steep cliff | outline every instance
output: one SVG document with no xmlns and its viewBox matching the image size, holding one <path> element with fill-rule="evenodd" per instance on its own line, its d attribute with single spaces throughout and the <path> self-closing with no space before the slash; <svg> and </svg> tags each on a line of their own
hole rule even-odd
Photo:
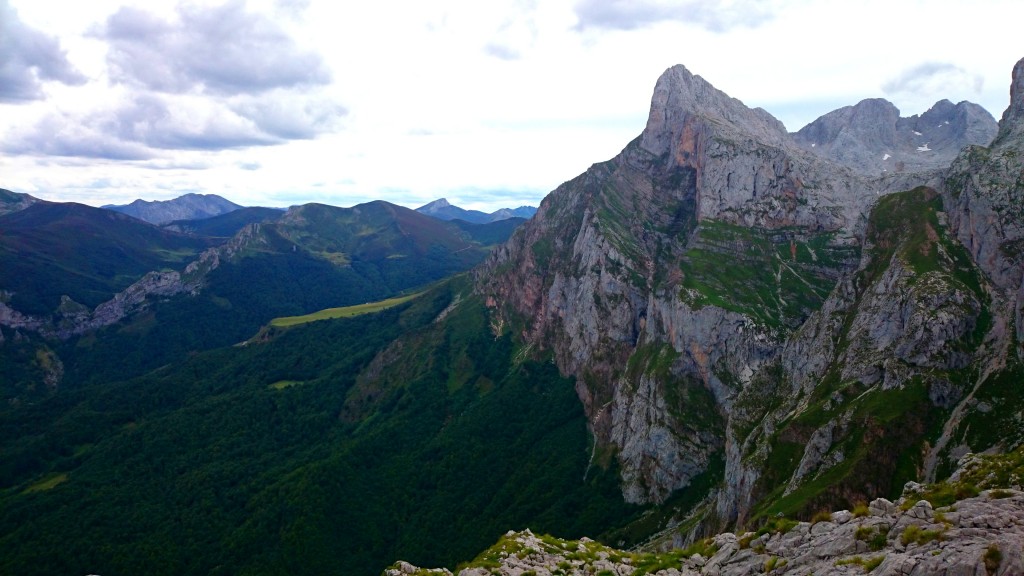
<svg viewBox="0 0 1024 576">
<path fill-rule="evenodd" d="M 628 502 L 662 502 L 703 473 L 722 474 L 720 485 L 687 521 L 689 539 L 713 529 L 756 521 L 778 512 L 807 514 L 814 509 L 897 492 L 904 482 L 946 470 L 968 449 L 985 450 L 994 444 L 949 442 L 957 423 L 986 408 L 1005 423 L 1016 414 L 1007 403 L 974 399 L 981 382 L 1014 370 L 1005 353 L 1019 318 L 1020 263 L 1015 260 L 1020 218 L 1017 115 L 1020 98 L 1018 64 L 1011 103 L 992 149 L 968 148 L 946 172 L 941 160 L 904 164 L 902 172 L 882 175 L 806 145 L 813 136 L 838 153 L 842 134 L 854 133 L 862 150 L 929 121 L 958 135 L 945 141 L 941 152 L 952 159 L 961 139 L 989 140 L 995 131 L 975 105 L 941 102 L 920 118 L 902 119 L 890 104 L 876 100 L 834 113 L 794 137 L 766 112 L 745 107 L 678 65 L 658 80 L 646 129 L 619 154 L 558 188 L 544 200 L 536 216 L 494 253 L 478 276 L 478 287 L 497 316 L 496 331 L 512 330 L 538 355 L 550 354 L 563 372 L 577 377 L 577 392 L 589 416 L 598 454 L 616 458 Z M 978 163 L 998 155 L 980 189 Z M 856 119 L 872 110 L 886 121 Z M 711 463 L 724 460 L 724 475 Z"/>
</svg>

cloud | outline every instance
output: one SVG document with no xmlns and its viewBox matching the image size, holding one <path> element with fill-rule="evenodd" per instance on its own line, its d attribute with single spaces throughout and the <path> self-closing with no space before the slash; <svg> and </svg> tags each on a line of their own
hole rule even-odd
<svg viewBox="0 0 1024 576">
<path fill-rule="evenodd" d="M 702 0 L 582 0 L 575 5 L 577 20 L 576 30 L 583 31 L 591 29 L 602 30 L 634 30 L 669 21 L 694 24 L 713 32 L 721 33 L 740 26 L 756 27 L 772 19 L 774 15 L 771 6 L 762 0 L 738 0 L 718 2 L 709 2 Z"/>
<path fill-rule="evenodd" d="M 96 158 L 115 160 L 145 160 L 160 156 L 163 151 L 214 151 L 276 145 L 292 140 L 310 139 L 335 129 L 346 112 L 344 108 L 326 99 L 284 92 L 230 100 L 209 98 L 199 95 L 167 95 L 139 93 L 105 108 L 77 116 L 53 112 L 25 131 L 11 131 L 0 149 L 12 154 Z"/>
<path fill-rule="evenodd" d="M 498 43 L 492 42 L 485 45 L 484 50 L 486 54 L 502 60 L 516 60 L 521 57 L 521 53 L 513 47 Z"/>
<path fill-rule="evenodd" d="M 263 132 L 274 137 L 288 140 L 311 139 L 320 134 L 332 131 L 338 127 L 341 118 L 347 114 L 347 110 L 342 106 L 326 98 L 281 93 L 257 98 L 246 98 L 232 106 L 232 110 L 239 115 L 250 120 Z"/>
<path fill-rule="evenodd" d="M 183 5 L 178 7 L 176 20 L 168 21 L 138 8 L 124 7 L 110 17 L 94 34 L 110 43 L 107 59 L 111 79 L 116 82 L 166 93 L 202 92 L 220 96 L 259 93 L 275 89 L 327 85 L 331 80 L 330 72 L 319 54 L 302 49 L 275 21 L 261 14 L 247 11 L 243 0 L 233 0 L 212 8 Z"/>
<path fill-rule="evenodd" d="M 43 98 L 42 81 L 56 81 L 71 85 L 85 84 L 86 79 L 68 60 L 57 38 L 30 27 L 23 23 L 14 9 L 10 7 L 7 0 L 0 0 L 0 103 L 25 103 Z"/>
<path fill-rule="evenodd" d="M 972 91 L 980 94 L 983 87 L 983 77 L 979 75 L 973 75 L 964 69 L 951 63 L 933 62 L 927 62 L 905 71 L 883 84 L 882 89 L 887 94 L 923 94 L 946 93 L 965 91 Z"/>
<path fill-rule="evenodd" d="M 283 139 L 262 129 L 253 121 L 233 112 L 222 104 L 202 99 L 179 101 L 173 107 L 162 97 L 154 95 L 138 95 L 123 105 L 93 112 L 83 117 L 52 113 L 27 130 L 11 135 L 2 150 L 12 154 L 93 158 L 115 160 L 146 160 L 158 157 L 163 150 L 220 150 L 279 144 Z"/>
<path fill-rule="evenodd" d="M 3 151 L 13 155 L 25 155 L 71 157 L 118 160 L 143 160 L 152 158 L 153 154 L 146 147 L 135 142 L 125 142 L 116 137 L 100 132 L 63 114 L 54 113 L 45 117 L 31 128 L 20 133 L 14 133 L 3 146 Z"/>
<path fill-rule="evenodd" d="M 178 100 L 173 107 L 161 96 L 145 95 L 134 99 L 126 106 L 101 117 L 91 124 L 104 133 L 115 135 L 124 141 L 137 142 L 151 148 L 181 150 L 217 150 L 277 144 L 283 140 L 263 131 L 250 120 L 232 112 L 220 103 L 204 99 Z"/>
</svg>

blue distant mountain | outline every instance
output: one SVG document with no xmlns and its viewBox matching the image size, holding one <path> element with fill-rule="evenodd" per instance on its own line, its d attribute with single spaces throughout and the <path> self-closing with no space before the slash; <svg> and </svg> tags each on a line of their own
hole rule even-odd
<svg viewBox="0 0 1024 576">
<path fill-rule="evenodd" d="M 461 220 L 472 223 L 480 224 L 494 222 L 511 218 L 520 218 L 529 219 L 536 213 L 537 208 L 530 206 L 523 206 L 513 209 L 503 208 L 491 213 L 474 210 L 467 210 L 449 203 L 446 198 L 441 198 L 416 209 L 416 211 L 442 220 Z"/>
</svg>

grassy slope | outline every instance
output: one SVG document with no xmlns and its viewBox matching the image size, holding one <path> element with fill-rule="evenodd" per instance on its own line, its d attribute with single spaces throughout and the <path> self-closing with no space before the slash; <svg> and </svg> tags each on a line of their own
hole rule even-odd
<svg viewBox="0 0 1024 576">
<path fill-rule="evenodd" d="M 721 222 L 705 220 L 699 226 L 696 241 L 681 263 L 684 279 L 683 285 L 695 305 L 710 304 L 745 314 L 769 326 L 795 328 L 811 313 L 818 309 L 833 287 L 839 274 L 859 258 L 859 248 L 836 245 L 835 233 L 811 233 L 801 230 L 769 230 L 736 226 Z"/>
<path fill-rule="evenodd" d="M 330 308 L 302 316 L 281 317 L 271 320 L 270 325 L 276 327 L 287 327 L 305 324 L 311 322 L 330 319 L 347 318 L 381 311 L 404 303 L 422 294 L 418 293 L 411 295 L 387 299 L 380 301 L 344 307 Z"/>
</svg>

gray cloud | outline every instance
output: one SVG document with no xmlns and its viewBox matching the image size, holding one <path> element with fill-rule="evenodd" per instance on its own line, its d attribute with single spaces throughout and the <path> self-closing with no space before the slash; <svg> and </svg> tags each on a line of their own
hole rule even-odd
<svg viewBox="0 0 1024 576">
<path fill-rule="evenodd" d="M 284 140 L 261 129 L 256 123 L 221 106 L 210 108 L 202 103 L 172 106 L 161 96 L 141 95 L 122 107 L 100 111 L 78 118 L 54 114 L 48 116 L 26 131 L 12 134 L 3 150 L 13 154 L 97 158 L 115 160 L 148 160 L 159 156 L 161 150 L 219 150 L 279 144 Z"/>
<path fill-rule="evenodd" d="M 54 114 L 44 118 L 29 130 L 15 134 L 3 145 L 2 150 L 10 154 L 122 160 L 143 160 L 151 158 L 153 154 L 146 147 L 134 142 L 125 142 L 116 137 L 99 132 L 63 115 Z"/>
<path fill-rule="evenodd" d="M 927 62 L 905 71 L 881 86 L 885 94 L 916 93 L 922 93 L 940 91 L 952 91 L 956 89 L 968 89 L 980 94 L 983 87 L 983 77 L 979 75 L 973 75 L 964 69 L 951 63 Z"/>
<path fill-rule="evenodd" d="M 180 103 L 172 107 L 161 97 L 146 95 L 135 98 L 129 105 L 99 119 L 93 123 L 102 133 L 115 135 L 123 141 L 137 142 L 151 148 L 185 150 L 215 150 L 279 144 L 282 140 L 261 130 L 252 121 L 215 106 L 212 110 L 204 110 L 200 105 L 194 108 Z"/>
<path fill-rule="evenodd" d="M 241 116 L 250 120 L 263 132 L 278 138 L 291 140 L 300 139 L 311 139 L 322 133 L 333 131 L 339 124 L 341 118 L 347 114 L 347 110 L 342 106 L 328 99 L 284 94 L 273 94 L 266 97 L 244 99 L 232 107 L 233 111 Z"/>
<path fill-rule="evenodd" d="M 243 0 L 231 0 L 220 6 L 210 8 L 187 5 L 179 6 L 176 21 L 166 21 L 146 11 L 128 7 L 119 10 L 94 34 L 109 42 L 108 63 L 111 78 L 117 82 L 167 93 L 204 92 L 220 96 L 259 93 L 279 88 L 325 85 L 331 81 L 330 73 L 320 55 L 300 48 L 281 26 L 266 16 L 247 11 Z"/>
<path fill-rule="evenodd" d="M 576 31 L 593 30 L 632 30 L 647 27 L 661 22 L 672 21 L 697 25 L 713 32 L 724 32 L 739 26 L 755 27 L 772 19 L 774 15 L 770 6 L 762 0 L 740 0 L 726 4 L 701 0 L 581 0 L 575 7 L 577 19 Z"/>
<path fill-rule="evenodd" d="M 56 81 L 71 85 L 80 85 L 87 81 L 85 77 L 70 64 L 57 38 L 30 27 L 21 21 L 16 11 L 8 5 L 7 0 L 0 0 L 0 103 L 24 103 L 43 98 L 42 81 Z"/>
</svg>

